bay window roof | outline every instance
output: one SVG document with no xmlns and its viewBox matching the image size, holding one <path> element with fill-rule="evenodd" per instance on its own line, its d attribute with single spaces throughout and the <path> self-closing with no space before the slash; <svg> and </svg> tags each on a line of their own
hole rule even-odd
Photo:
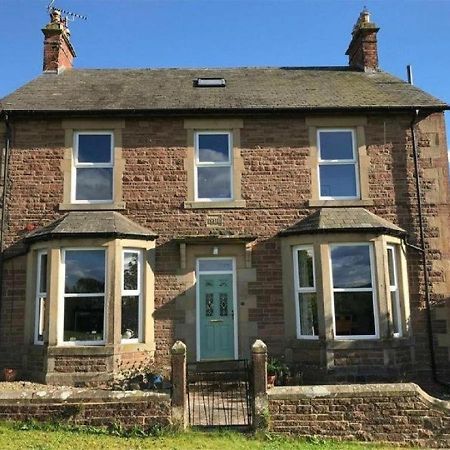
<svg viewBox="0 0 450 450">
<path fill-rule="evenodd" d="M 132 221 L 118 212 L 112 211 L 90 211 L 86 212 L 70 212 L 46 226 L 35 230 L 28 234 L 25 238 L 26 242 L 31 242 L 61 238 L 88 237 L 100 237 L 123 238 L 154 240 L 158 237 L 154 232 Z"/>
<path fill-rule="evenodd" d="M 402 236 L 406 235 L 406 231 L 398 226 L 378 216 L 363 208 L 323 208 L 319 209 L 293 226 L 281 231 L 278 235 L 283 236 L 299 234 L 311 234 L 327 232 L 368 232 L 384 234 L 395 236 Z"/>
</svg>

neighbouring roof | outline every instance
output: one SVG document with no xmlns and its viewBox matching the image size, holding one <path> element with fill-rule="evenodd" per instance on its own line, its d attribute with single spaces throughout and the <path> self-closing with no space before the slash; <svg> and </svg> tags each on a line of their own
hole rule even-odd
<svg viewBox="0 0 450 450">
<path fill-rule="evenodd" d="M 344 67 L 300 68 L 292 67 L 273 68 L 189 69 L 71 69 L 58 74 L 43 74 L 1 100 L 4 109 L 9 111 L 36 112 L 151 111 L 157 111 L 250 110 L 316 109 L 321 110 L 344 109 L 409 109 L 414 108 L 447 109 L 446 103 L 405 82 L 385 72 L 363 72 Z M 194 79 L 217 77 L 226 79 L 226 87 L 194 87 Z"/>
<path fill-rule="evenodd" d="M 363 208 L 321 208 L 288 229 L 282 230 L 279 234 L 283 236 L 294 234 L 310 234 L 332 232 L 370 232 L 401 236 L 406 234 L 405 230 L 390 222 L 370 212 Z"/>
<path fill-rule="evenodd" d="M 143 239 L 148 240 L 153 240 L 158 237 L 155 233 L 147 229 L 125 217 L 120 213 L 112 211 L 91 211 L 87 212 L 70 212 L 48 225 L 33 231 L 26 236 L 25 240 L 29 242 L 71 237 L 101 237 Z"/>
</svg>

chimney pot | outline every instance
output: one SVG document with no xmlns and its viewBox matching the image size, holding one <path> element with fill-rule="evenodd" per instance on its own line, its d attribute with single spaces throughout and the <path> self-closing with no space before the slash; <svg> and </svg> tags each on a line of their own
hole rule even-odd
<svg viewBox="0 0 450 450">
<path fill-rule="evenodd" d="M 73 59 L 76 55 L 73 47 L 70 41 L 70 32 L 67 26 L 66 19 L 62 18 L 60 10 L 53 9 L 50 14 L 50 22 L 42 30 L 44 37 L 44 51 L 43 72 L 54 72 L 58 73 L 65 69 L 69 69 L 73 67 Z"/>
<path fill-rule="evenodd" d="M 379 29 L 375 23 L 370 22 L 370 14 L 368 10 L 364 9 L 360 14 L 356 23 L 352 31 L 352 39 L 346 52 L 349 57 L 349 65 L 350 67 L 366 71 L 374 71 L 378 69 L 377 33 Z"/>
</svg>

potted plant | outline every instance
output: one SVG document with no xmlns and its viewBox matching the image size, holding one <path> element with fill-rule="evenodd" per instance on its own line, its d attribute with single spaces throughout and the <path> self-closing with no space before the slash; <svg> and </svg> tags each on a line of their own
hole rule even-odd
<svg viewBox="0 0 450 450">
<path fill-rule="evenodd" d="M 271 357 L 268 359 L 267 366 L 267 381 L 268 387 L 273 387 L 275 384 L 281 368 L 281 363 L 278 358 Z"/>
<path fill-rule="evenodd" d="M 12 382 L 16 380 L 17 374 L 17 369 L 11 368 L 4 368 L 3 371 L 4 376 L 4 380 L 7 382 Z"/>
</svg>

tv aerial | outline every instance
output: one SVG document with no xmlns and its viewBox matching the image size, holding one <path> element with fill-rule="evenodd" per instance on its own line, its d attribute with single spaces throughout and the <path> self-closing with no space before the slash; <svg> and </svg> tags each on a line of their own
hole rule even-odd
<svg viewBox="0 0 450 450">
<path fill-rule="evenodd" d="M 87 16 L 86 16 L 69 11 L 59 8 L 54 6 L 55 0 L 51 0 L 47 7 L 47 9 L 50 15 L 53 11 L 59 11 L 60 13 L 65 15 L 65 20 L 73 22 L 76 18 L 77 19 L 87 20 Z"/>
</svg>

